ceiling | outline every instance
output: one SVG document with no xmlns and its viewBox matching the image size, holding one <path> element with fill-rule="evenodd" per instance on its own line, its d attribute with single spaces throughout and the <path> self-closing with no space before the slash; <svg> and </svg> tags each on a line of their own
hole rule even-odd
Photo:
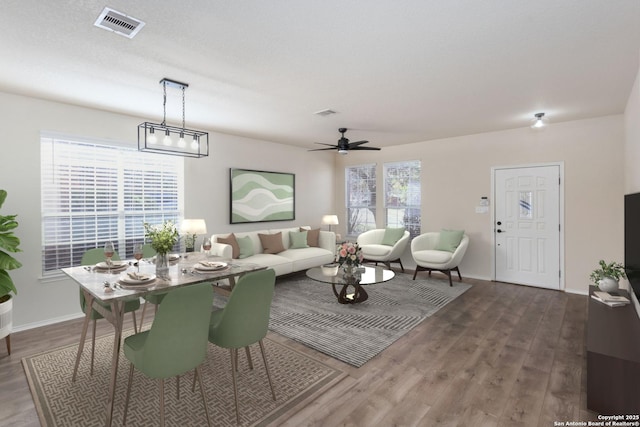
<svg viewBox="0 0 640 427">
<path fill-rule="evenodd" d="M 165 77 L 190 84 L 186 92 L 186 126 L 318 149 L 314 142 L 336 143 L 340 126 L 350 129 L 346 136 L 353 140 L 364 139 L 379 147 L 527 126 L 534 113 L 545 111 L 551 123 L 622 113 L 637 73 L 640 48 L 640 1 L 636 0 L 449 0 L 334 0 L 312 1 L 288 0 L 190 0 L 176 1 L 82 0 L 3 0 L 0 16 L 0 90 L 138 116 L 150 121 L 162 121 L 162 87 L 158 82 Z M 132 40 L 92 26 L 105 5 L 147 23 Z M 178 124 L 181 120 L 181 92 L 170 87 L 167 91 L 167 122 Z M 328 108 L 338 113 L 324 117 L 313 113 Z"/>
</svg>

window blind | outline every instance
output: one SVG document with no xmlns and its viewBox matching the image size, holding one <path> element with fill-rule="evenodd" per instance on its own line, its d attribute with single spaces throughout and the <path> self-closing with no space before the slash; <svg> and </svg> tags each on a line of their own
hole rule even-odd
<svg viewBox="0 0 640 427">
<path fill-rule="evenodd" d="M 184 203 L 182 199 L 184 175 L 183 159 L 179 157 L 140 152 L 131 148 L 58 137 L 41 136 L 41 199 L 42 221 L 42 266 L 43 274 L 79 264 L 85 250 L 103 246 L 106 241 L 112 241 L 121 258 L 131 257 L 133 244 L 144 240 L 144 221 L 155 224 L 167 220 L 178 221 L 182 219 Z"/>
</svg>

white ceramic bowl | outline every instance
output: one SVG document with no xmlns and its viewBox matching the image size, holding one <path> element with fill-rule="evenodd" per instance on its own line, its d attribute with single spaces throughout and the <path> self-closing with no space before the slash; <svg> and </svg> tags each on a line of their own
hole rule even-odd
<svg viewBox="0 0 640 427">
<path fill-rule="evenodd" d="M 328 276 L 336 276 L 338 272 L 339 266 L 338 264 L 326 264 L 321 266 L 321 268 L 323 275 Z"/>
</svg>

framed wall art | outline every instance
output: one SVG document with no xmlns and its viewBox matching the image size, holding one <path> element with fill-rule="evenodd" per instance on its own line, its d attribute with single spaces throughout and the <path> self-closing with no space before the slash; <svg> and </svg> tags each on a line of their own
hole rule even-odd
<svg viewBox="0 0 640 427">
<path fill-rule="evenodd" d="M 230 173 L 230 224 L 295 220 L 295 174 L 231 168 Z"/>
</svg>

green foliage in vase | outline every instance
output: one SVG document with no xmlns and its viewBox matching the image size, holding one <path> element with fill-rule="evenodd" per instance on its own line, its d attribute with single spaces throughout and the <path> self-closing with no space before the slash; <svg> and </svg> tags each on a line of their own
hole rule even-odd
<svg viewBox="0 0 640 427">
<path fill-rule="evenodd" d="M 615 262 L 607 263 L 603 260 L 599 261 L 600 268 L 593 271 L 590 276 L 591 281 L 596 284 L 605 277 L 610 277 L 618 281 L 621 278 L 626 278 L 624 267 L 621 263 Z"/>
<path fill-rule="evenodd" d="M 13 281 L 9 275 L 8 270 L 16 269 L 22 266 L 20 262 L 11 256 L 8 252 L 16 253 L 21 251 L 18 247 L 20 241 L 18 237 L 13 234 L 13 230 L 17 228 L 18 224 L 16 220 L 17 215 L 0 215 L 0 300 L 11 293 L 17 294 L 17 290 Z M 1 208 L 7 196 L 6 190 L 0 190 L 0 208 Z"/>
<path fill-rule="evenodd" d="M 152 225 L 148 223 L 144 223 L 145 233 L 145 238 L 149 239 L 151 245 L 158 254 L 166 254 L 170 252 L 177 241 L 179 237 L 178 231 L 175 225 L 172 221 L 166 221 L 162 224 L 158 225 Z"/>
</svg>

